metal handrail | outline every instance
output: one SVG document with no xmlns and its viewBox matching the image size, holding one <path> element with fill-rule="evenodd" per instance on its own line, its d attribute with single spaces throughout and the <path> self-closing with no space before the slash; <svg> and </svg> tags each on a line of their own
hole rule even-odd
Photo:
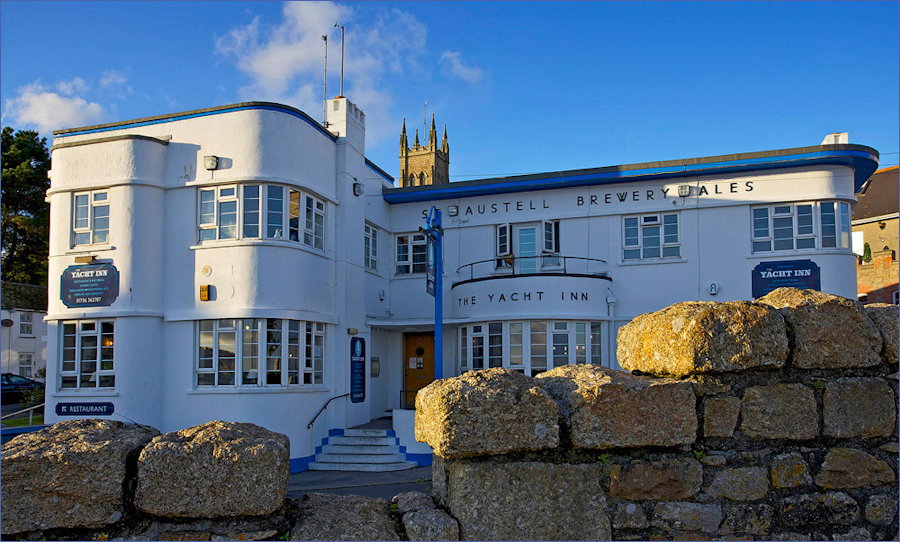
<svg viewBox="0 0 900 542">
<path fill-rule="evenodd" d="M 335 396 L 329 399 L 323 405 L 309 423 L 306 428 L 311 429 L 313 424 L 321 413 L 325 410 L 330 403 L 335 399 L 351 395 L 350 393 L 346 393 L 341 395 Z"/>
<path fill-rule="evenodd" d="M 6 419 L 15 416 L 24 412 L 29 412 L 29 425 L 32 425 L 34 410 L 44 407 L 46 403 L 41 403 L 41 404 L 26 408 L 6 415 L 0 416 L 0 420 Z"/>
<path fill-rule="evenodd" d="M 509 270 L 509 274 L 514 276 L 534 274 L 532 273 L 517 273 L 513 264 L 516 260 L 551 259 L 559 260 L 563 263 L 559 269 L 563 274 L 567 273 L 567 264 L 568 260 L 576 260 L 588 262 L 598 262 L 607 265 L 607 261 L 602 259 L 574 256 L 563 256 L 553 253 L 546 253 L 544 254 L 529 256 L 513 256 L 497 257 L 489 259 L 481 260 L 465 264 L 457 268 L 456 273 L 459 275 L 464 268 L 469 268 L 470 274 L 469 280 L 474 279 L 474 267 L 479 264 L 490 263 L 495 264 L 499 260 L 503 260 L 509 264 L 509 268 L 503 268 Z"/>
</svg>

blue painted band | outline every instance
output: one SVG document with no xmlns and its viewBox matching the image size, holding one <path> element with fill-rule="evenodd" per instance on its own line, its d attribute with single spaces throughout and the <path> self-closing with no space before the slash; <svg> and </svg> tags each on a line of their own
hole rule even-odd
<svg viewBox="0 0 900 542">
<path fill-rule="evenodd" d="M 487 180 L 474 185 L 463 183 L 459 185 L 400 192 L 387 192 L 383 196 L 388 203 L 409 203 L 486 195 L 593 185 L 600 185 L 661 179 L 691 177 L 700 174 L 709 175 L 815 165 L 845 165 L 854 169 L 854 187 L 857 191 L 878 167 L 878 157 L 870 152 L 850 150 L 832 150 L 781 156 L 776 156 L 700 164 L 628 170 L 624 171 L 605 168 L 599 171 L 570 175 L 560 172 L 520 180 L 508 179 Z"/>
<path fill-rule="evenodd" d="M 294 458 L 290 459 L 290 473 L 292 474 L 305 471 L 309 469 L 309 464 L 315 460 L 315 456 L 306 456 L 308 457 Z"/>
<path fill-rule="evenodd" d="M 343 436 L 344 434 L 344 429 L 329 429 L 328 435 L 329 437 L 336 436 Z"/>
<path fill-rule="evenodd" d="M 281 112 L 299 118 L 333 141 L 336 137 L 318 124 L 299 112 L 291 109 L 272 105 L 248 105 L 242 106 L 228 107 L 211 111 L 205 111 L 135 122 L 118 123 L 111 126 L 69 131 L 56 137 L 64 137 L 112 131 L 165 123 L 225 113 L 247 110 L 267 110 Z"/>
<path fill-rule="evenodd" d="M 411 453 L 407 453 L 405 458 L 409 461 L 415 461 L 419 466 L 430 466 L 433 461 L 433 454 L 427 453 L 428 454 Z"/>
</svg>

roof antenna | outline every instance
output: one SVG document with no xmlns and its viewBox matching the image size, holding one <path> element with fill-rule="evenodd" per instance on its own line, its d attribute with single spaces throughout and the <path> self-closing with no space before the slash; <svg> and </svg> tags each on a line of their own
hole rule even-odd
<svg viewBox="0 0 900 542">
<path fill-rule="evenodd" d="M 326 129 L 328 127 L 327 114 L 327 35 L 322 35 L 322 39 L 324 43 L 325 52 L 324 55 L 324 62 L 323 85 L 323 125 Z"/>
<path fill-rule="evenodd" d="M 334 28 L 340 27 L 341 31 L 341 65 L 340 88 L 340 96 L 338 97 L 344 98 L 343 89 L 343 82 L 344 78 L 343 74 L 344 56 L 344 25 L 339 24 L 335 22 Z"/>
</svg>

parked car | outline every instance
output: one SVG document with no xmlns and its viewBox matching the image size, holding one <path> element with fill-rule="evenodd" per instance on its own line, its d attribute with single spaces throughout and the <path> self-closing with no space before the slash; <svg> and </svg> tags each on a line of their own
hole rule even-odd
<svg viewBox="0 0 900 542">
<path fill-rule="evenodd" d="M 15 404 L 20 403 L 23 399 L 23 392 L 38 389 L 43 389 L 44 385 L 43 383 L 11 373 L 2 373 L 2 404 Z"/>
</svg>

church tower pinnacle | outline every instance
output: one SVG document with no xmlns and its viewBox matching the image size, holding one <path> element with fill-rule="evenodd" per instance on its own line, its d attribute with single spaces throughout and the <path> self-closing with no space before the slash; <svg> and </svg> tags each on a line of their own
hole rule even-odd
<svg viewBox="0 0 900 542">
<path fill-rule="evenodd" d="M 400 143 L 400 187 L 413 187 L 449 183 L 449 146 L 447 136 L 446 125 L 444 126 L 443 137 L 439 147 L 434 115 L 433 113 L 426 146 L 420 144 L 418 129 L 415 130 L 413 146 L 409 148 L 404 118 L 401 130 Z"/>
</svg>

